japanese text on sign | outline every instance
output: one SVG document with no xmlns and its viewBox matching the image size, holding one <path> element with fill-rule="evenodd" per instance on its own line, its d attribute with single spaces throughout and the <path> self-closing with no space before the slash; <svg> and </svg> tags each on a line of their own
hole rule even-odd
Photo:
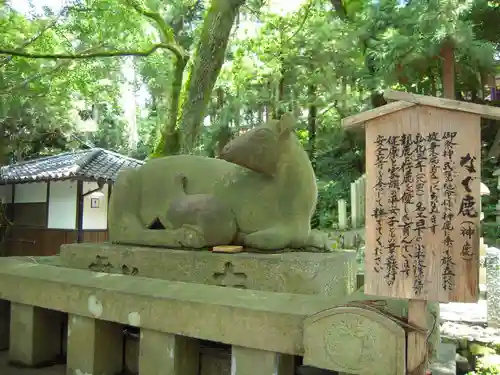
<svg viewBox="0 0 500 375">
<path fill-rule="evenodd" d="M 478 199 L 473 195 L 472 183 L 479 178 L 477 168 L 477 157 L 471 152 L 463 152 L 463 147 L 458 147 L 459 134 L 455 131 L 431 132 L 426 133 L 420 132 L 395 135 L 386 135 L 378 134 L 373 141 L 374 167 L 374 177 L 370 179 L 372 186 L 368 186 L 369 191 L 373 191 L 373 202 L 370 206 L 371 212 L 366 212 L 373 219 L 374 233 L 373 260 L 370 264 L 371 272 L 381 276 L 388 287 L 392 287 L 399 282 L 409 280 L 406 284 L 411 286 L 411 296 L 418 298 L 424 293 L 429 282 L 427 268 L 432 267 L 435 274 L 439 268 L 440 279 L 440 288 L 445 291 L 454 290 L 457 274 L 457 261 L 466 262 L 473 260 L 475 249 L 474 242 L 478 237 L 476 224 L 480 209 Z M 432 262 L 428 257 L 431 252 L 435 254 Z M 458 252 L 460 257 L 453 255 Z"/>
</svg>

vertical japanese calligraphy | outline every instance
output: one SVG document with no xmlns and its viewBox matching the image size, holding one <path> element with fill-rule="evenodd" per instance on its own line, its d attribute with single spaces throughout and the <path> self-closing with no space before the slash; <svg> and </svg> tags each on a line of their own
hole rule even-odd
<svg viewBox="0 0 500 375">
<path fill-rule="evenodd" d="M 374 186 L 376 205 L 373 211 L 372 216 L 374 217 L 376 224 L 376 236 L 374 254 L 374 261 L 373 270 L 378 274 L 381 270 L 384 243 L 382 243 L 382 221 L 385 214 L 382 202 L 382 197 L 384 188 L 383 171 L 383 166 L 385 161 L 387 149 L 385 146 L 385 138 L 379 135 L 376 140 L 375 159 L 375 164 L 377 167 L 377 172 L 375 186 Z"/>
<path fill-rule="evenodd" d="M 455 166 L 453 161 L 454 149 L 456 145 L 454 141 L 457 133 L 446 132 L 443 136 L 444 149 L 442 154 L 443 158 L 443 172 L 444 178 L 443 189 L 444 193 L 443 210 L 443 224 L 442 228 L 443 234 L 443 251 L 440 261 L 442 269 L 442 281 L 443 289 L 448 290 L 453 290 L 455 283 L 455 263 L 452 254 L 454 246 L 454 240 L 452 234 L 454 229 L 453 224 L 453 219 L 455 215 L 454 210 L 454 204 L 456 197 L 456 188 L 454 178 L 454 174 Z"/>
<path fill-rule="evenodd" d="M 401 232 L 402 261 L 401 268 L 401 273 L 405 278 L 409 277 L 411 269 L 410 263 L 412 258 L 412 233 L 411 229 L 412 221 L 410 215 L 410 211 L 414 202 L 414 180 L 412 166 L 412 158 L 413 142 L 411 134 L 403 134 L 401 138 L 401 157 L 402 159 L 401 170 L 403 182 L 403 193 L 401 197 L 401 202 L 403 206 L 403 212 L 400 224 Z"/>
<path fill-rule="evenodd" d="M 388 231 L 387 256 L 384 263 L 385 267 L 385 278 L 388 285 L 393 285 L 395 281 L 398 270 L 397 257 L 397 250 L 399 246 L 396 235 L 396 225 L 398 221 L 399 207 L 398 208 L 399 200 L 398 194 L 399 186 L 399 168 L 398 164 L 399 152 L 399 137 L 395 136 L 389 136 L 387 142 L 389 151 L 388 154 L 389 163 L 388 172 L 388 179 L 387 183 L 389 191 L 389 196 L 387 221 Z"/>
<path fill-rule="evenodd" d="M 473 247 L 471 241 L 475 238 L 476 230 L 474 222 L 470 219 L 478 217 L 478 213 L 474 196 L 470 194 L 472 193 L 471 185 L 472 181 L 477 178 L 475 165 L 474 165 L 476 158 L 468 153 L 465 155 L 460 157 L 460 166 L 467 171 L 467 175 L 461 180 L 461 186 L 465 193 L 460 203 L 459 214 L 462 220 L 460 223 L 460 235 L 464 238 L 464 242 L 460 254 L 463 260 L 470 261 L 473 256 Z"/>
<path fill-rule="evenodd" d="M 416 126 L 394 121 L 391 127 L 382 122 L 376 123 L 380 126 L 367 127 L 367 161 L 367 194 L 373 194 L 367 201 L 367 249 L 371 246 L 365 271 L 365 289 L 368 293 L 393 297 L 439 300 L 445 301 L 452 300 L 463 272 L 467 269 L 466 262 L 472 265 L 478 258 L 478 238 L 477 227 L 480 208 L 478 204 L 479 186 L 479 140 L 476 146 L 471 147 L 468 133 L 465 126 L 450 123 L 444 126 L 442 122 L 436 122 L 434 126 Z"/>
</svg>

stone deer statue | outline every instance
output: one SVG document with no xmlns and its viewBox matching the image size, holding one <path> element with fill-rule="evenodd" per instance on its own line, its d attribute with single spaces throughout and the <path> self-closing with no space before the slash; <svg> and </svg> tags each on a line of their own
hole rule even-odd
<svg viewBox="0 0 500 375">
<path fill-rule="evenodd" d="M 279 120 L 272 120 L 234 139 L 223 150 L 218 159 L 189 155 L 178 155 L 149 160 L 141 168 L 122 171 L 114 186 L 109 207 L 109 238 L 112 243 L 142 245 L 175 248 L 192 248 L 196 249 L 218 245 L 234 244 L 261 250 L 271 250 L 288 248 L 325 247 L 324 239 L 310 228 L 310 220 L 316 207 L 317 193 L 316 180 L 309 158 L 293 131 L 296 124 L 294 117 L 287 113 Z"/>
</svg>

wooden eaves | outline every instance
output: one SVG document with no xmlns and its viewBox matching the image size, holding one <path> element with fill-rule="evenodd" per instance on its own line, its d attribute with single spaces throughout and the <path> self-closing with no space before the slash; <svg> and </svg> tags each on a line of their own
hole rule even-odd
<svg viewBox="0 0 500 375">
<path fill-rule="evenodd" d="M 344 118 L 341 123 L 344 128 L 348 129 L 358 127 L 363 127 L 366 122 L 374 119 L 383 116 L 418 105 L 434 107 L 454 111 L 459 111 L 467 113 L 476 114 L 482 117 L 491 119 L 500 120 L 500 108 L 449 99 L 427 96 L 404 92 L 391 90 L 384 91 L 384 98 L 388 101 L 392 101 L 392 103 L 348 117 Z"/>
</svg>

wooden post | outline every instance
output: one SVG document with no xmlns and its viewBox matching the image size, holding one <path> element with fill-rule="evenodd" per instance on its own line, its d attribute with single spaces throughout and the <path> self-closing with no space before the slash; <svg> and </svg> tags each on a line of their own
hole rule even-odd
<svg viewBox="0 0 500 375">
<path fill-rule="evenodd" d="M 337 203 L 338 203 L 338 223 L 339 229 L 344 230 L 347 228 L 347 207 L 346 202 L 344 199 L 340 199 Z"/>
<path fill-rule="evenodd" d="M 408 323 L 425 331 L 425 334 L 419 331 L 411 331 L 408 333 L 407 346 L 407 363 L 408 375 L 425 375 L 428 363 L 427 334 L 428 329 L 427 324 L 427 301 L 424 300 L 410 299 L 408 307 Z"/>
<path fill-rule="evenodd" d="M 443 93 L 445 98 L 451 99 L 455 99 L 455 68 L 454 47 L 452 41 L 448 41 L 443 44 L 441 51 L 442 63 L 442 79 Z"/>
<path fill-rule="evenodd" d="M 365 209 L 366 205 L 366 175 L 363 175 L 359 180 L 359 187 L 358 191 L 359 195 L 359 211 L 360 223 L 361 225 L 365 223 L 366 217 Z"/>
<path fill-rule="evenodd" d="M 357 187 L 356 182 L 352 182 L 350 186 L 351 198 L 351 225 L 352 229 L 358 228 L 359 224 L 359 220 L 358 216 L 359 210 L 358 205 L 359 207 L 359 198 L 357 192 Z"/>
<path fill-rule="evenodd" d="M 414 328 L 407 336 L 407 375 L 426 375 L 428 348 L 427 301 L 452 302 L 477 302 L 479 295 L 479 259 L 480 177 L 481 155 L 480 124 L 481 116 L 500 120 L 500 108 L 394 91 L 386 91 L 383 97 L 396 102 L 344 119 L 343 126 L 349 128 L 363 123 L 366 134 L 366 181 L 368 194 L 366 198 L 366 235 L 364 292 L 369 295 L 409 300 L 408 321 Z M 451 95 L 450 80 L 446 95 Z"/>
</svg>

